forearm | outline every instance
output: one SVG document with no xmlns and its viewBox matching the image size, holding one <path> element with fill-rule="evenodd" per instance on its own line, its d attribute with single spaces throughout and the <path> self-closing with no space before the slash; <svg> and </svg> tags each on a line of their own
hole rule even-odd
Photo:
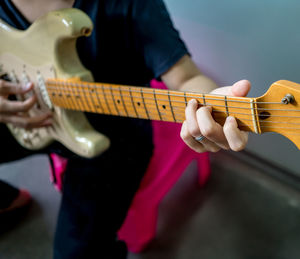
<svg viewBox="0 0 300 259">
<path fill-rule="evenodd" d="M 182 83 L 178 90 L 183 91 L 192 92 L 205 93 L 203 94 L 209 93 L 213 90 L 218 87 L 216 83 L 211 79 L 202 74 L 198 74 L 188 79 Z"/>
<path fill-rule="evenodd" d="M 218 87 L 215 82 L 206 76 L 202 74 L 196 65 L 191 59 L 190 57 L 186 55 L 181 59 L 171 68 L 166 73 L 162 75 L 162 79 L 169 89 L 184 91 L 196 92 L 203 93 L 208 93 Z"/>
</svg>

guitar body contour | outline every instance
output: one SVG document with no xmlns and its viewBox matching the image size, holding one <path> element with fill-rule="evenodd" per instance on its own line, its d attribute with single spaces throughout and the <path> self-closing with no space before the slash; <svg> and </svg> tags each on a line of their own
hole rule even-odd
<svg viewBox="0 0 300 259">
<path fill-rule="evenodd" d="M 82 112 L 68 110 L 53 106 L 51 102 L 45 87 L 45 80 L 48 78 L 57 78 L 90 81 L 94 81 L 91 73 L 83 67 L 78 57 L 76 50 L 76 41 L 79 36 L 88 36 L 92 30 L 92 22 L 86 14 L 77 9 L 64 9 L 57 11 L 51 12 L 39 19 L 25 31 L 16 30 L 0 20 L 0 36 L 1 40 L 0 49 L 0 75 L 6 74 L 11 81 L 25 83 L 29 81 L 34 83 L 34 90 L 38 98 L 38 104 L 29 112 L 28 116 L 32 116 L 50 110 L 53 112 L 53 126 L 30 130 L 26 130 L 9 125 L 8 126 L 12 133 L 21 145 L 32 150 L 40 149 L 46 146 L 55 140 L 60 142 L 73 152 L 85 157 L 93 157 L 105 151 L 109 146 L 109 139 L 93 129 Z M 23 99 L 27 96 L 17 96 L 18 99 Z"/>
</svg>

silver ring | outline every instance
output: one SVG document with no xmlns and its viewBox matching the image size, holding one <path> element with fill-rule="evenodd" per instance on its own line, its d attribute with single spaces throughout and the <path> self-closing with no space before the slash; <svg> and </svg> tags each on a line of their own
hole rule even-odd
<svg viewBox="0 0 300 259">
<path fill-rule="evenodd" d="M 201 142 L 206 138 L 202 135 L 201 135 L 197 137 L 195 137 L 195 139 L 196 141 Z"/>
</svg>

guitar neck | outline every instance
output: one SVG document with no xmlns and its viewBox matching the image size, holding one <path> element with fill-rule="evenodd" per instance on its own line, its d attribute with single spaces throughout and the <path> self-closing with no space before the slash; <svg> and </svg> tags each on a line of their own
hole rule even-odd
<svg viewBox="0 0 300 259">
<path fill-rule="evenodd" d="M 255 98 L 243 98 L 203 94 L 188 92 L 175 91 L 129 86 L 115 85 L 103 83 L 93 83 L 78 81 L 70 81 L 49 79 L 46 83 L 47 91 L 51 100 L 54 105 L 67 109 L 103 114 L 154 120 L 182 123 L 185 119 L 185 109 L 189 100 L 196 99 L 200 106 L 211 106 L 213 110 L 213 116 L 216 121 L 222 125 L 224 124 L 227 117 L 232 116 L 236 118 L 240 129 L 257 133 L 261 133 L 259 125 L 259 117 Z"/>
</svg>

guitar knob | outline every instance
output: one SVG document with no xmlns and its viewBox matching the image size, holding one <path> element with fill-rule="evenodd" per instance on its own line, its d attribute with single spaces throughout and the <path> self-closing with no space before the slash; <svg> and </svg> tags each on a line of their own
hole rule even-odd
<svg viewBox="0 0 300 259">
<path fill-rule="evenodd" d="M 30 138 L 30 136 L 27 131 L 23 133 L 23 137 L 22 138 L 23 142 L 28 144 L 31 143 Z"/>
</svg>

